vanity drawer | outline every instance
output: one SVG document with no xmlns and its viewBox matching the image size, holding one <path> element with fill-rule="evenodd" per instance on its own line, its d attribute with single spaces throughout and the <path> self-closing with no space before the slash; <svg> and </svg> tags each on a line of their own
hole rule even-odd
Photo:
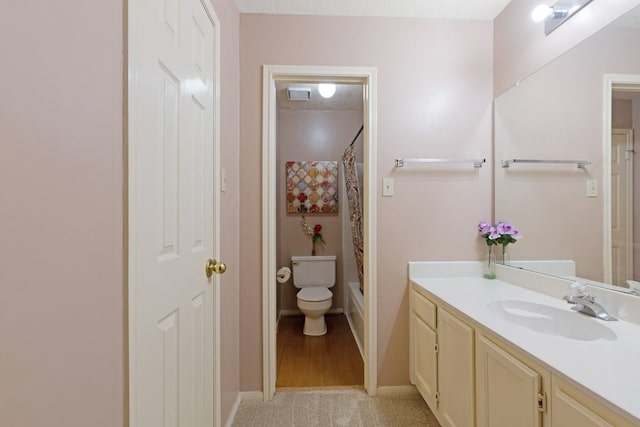
<svg viewBox="0 0 640 427">
<path fill-rule="evenodd" d="M 431 328 L 435 330 L 436 328 L 436 306 L 430 301 L 423 296 L 417 291 L 413 291 L 414 298 L 414 302 L 413 309 L 415 314 L 419 317 Z"/>
</svg>

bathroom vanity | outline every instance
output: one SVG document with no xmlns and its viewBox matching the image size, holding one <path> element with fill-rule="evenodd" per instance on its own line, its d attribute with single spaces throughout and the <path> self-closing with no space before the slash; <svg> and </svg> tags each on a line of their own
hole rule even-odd
<svg viewBox="0 0 640 427">
<path fill-rule="evenodd" d="M 567 291 L 568 281 L 525 271 L 505 268 L 497 280 L 481 279 L 481 263 L 410 263 L 410 370 L 411 380 L 443 426 L 488 426 L 492 427 L 535 426 L 640 426 L 640 375 L 636 369 L 640 364 L 640 325 L 625 320 L 606 322 L 576 312 L 558 296 Z M 630 298 L 618 302 L 602 297 L 611 306 L 611 314 L 618 317 L 638 308 L 638 298 L 620 294 L 620 298 Z M 531 283 L 526 288 L 513 282 Z"/>
</svg>

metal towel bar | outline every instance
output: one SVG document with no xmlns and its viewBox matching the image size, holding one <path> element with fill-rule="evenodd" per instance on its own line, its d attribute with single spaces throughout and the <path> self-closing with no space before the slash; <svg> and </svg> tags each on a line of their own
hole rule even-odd
<svg viewBox="0 0 640 427">
<path fill-rule="evenodd" d="M 405 163 L 473 163 L 475 168 L 480 168 L 486 161 L 486 159 L 453 159 L 431 158 L 415 158 L 411 159 L 399 158 L 395 158 L 395 167 L 404 167 Z"/>
<path fill-rule="evenodd" d="M 511 163 L 525 163 L 548 164 L 576 164 L 579 169 L 584 169 L 586 165 L 590 165 L 591 162 L 584 160 L 549 160 L 527 159 L 510 159 L 508 160 L 502 160 L 501 164 L 503 168 L 508 168 Z"/>
</svg>

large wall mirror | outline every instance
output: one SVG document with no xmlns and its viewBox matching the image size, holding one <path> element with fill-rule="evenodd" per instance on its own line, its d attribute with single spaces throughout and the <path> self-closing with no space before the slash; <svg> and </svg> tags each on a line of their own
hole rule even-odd
<svg viewBox="0 0 640 427">
<path fill-rule="evenodd" d="M 518 228 L 523 238 L 509 248 L 510 265 L 567 277 L 576 277 L 590 283 L 603 283 L 628 292 L 629 281 L 640 281 L 640 50 L 640 6 L 635 8 L 499 96 L 495 100 L 495 220 L 508 222 Z M 513 160 L 542 160 L 551 162 L 514 162 Z M 583 168 L 577 161 L 589 162 Z"/>
</svg>

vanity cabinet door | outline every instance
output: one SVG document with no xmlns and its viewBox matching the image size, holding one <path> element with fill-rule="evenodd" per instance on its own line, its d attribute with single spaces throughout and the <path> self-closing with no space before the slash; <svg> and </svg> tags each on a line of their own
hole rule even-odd
<svg viewBox="0 0 640 427">
<path fill-rule="evenodd" d="M 559 377 L 555 374 L 552 378 L 552 396 L 551 417 L 553 426 L 608 427 L 629 427 L 637 425 L 612 410 Z"/>
<path fill-rule="evenodd" d="M 483 427 L 511 427 L 515 426 L 530 427 L 539 427 L 541 423 L 540 413 L 538 409 L 538 394 L 541 390 L 540 375 L 484 336 L 478 335 L 476 341 L 476 385 L 477 425 Z M 582 424 L 558 424 L 569 426 Z"/>
<path fill-rule="evenodd" d="M 413 381 L 423 398 L 432 409 L 436 411 L 437 405 L 436 397 L 437 393 L 437 366 L 436 343 L 436 333 L 423 321 L 419 317 L 414 315 L 412 318 L 413 338 L 414 336 L 413 349 Z"/>
<path fill-rule="evenodd" d="M 411 381 L 416 387 L 424 399 L 433 411 L 437 411 L 437 357 L 436 348 L 437 338 L 435 330 L 436 324 L 436 306 L 416 290 L 412 290 L 410 297 L 411 314 L 410 319 L 410 337 L 411 345 L 410 356 L 411 360 L 410 367 Z"/>
<path fill-rule="evenodd" d="M 444 425 L 454 427 L 469 427 L 475 425 L 474 385 L 474 332 L 472 328 L 439 306 L 437 313 L 438 361 L 439 411 Z"/>
</svg>

